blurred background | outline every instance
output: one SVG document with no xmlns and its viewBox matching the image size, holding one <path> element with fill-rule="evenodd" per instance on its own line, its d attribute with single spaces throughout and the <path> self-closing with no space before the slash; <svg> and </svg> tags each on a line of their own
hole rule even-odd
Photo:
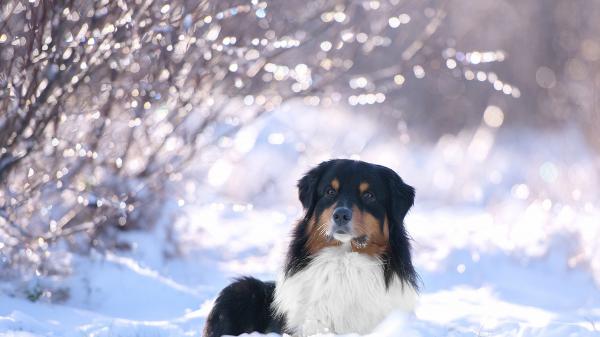
<svg viewBox="0 0 600 337">
<path fill-rule="evenodd" d="M 35 335 L 198 335 L 216 294 L 232 277 L 247 274 L 274 280 L 280 268 L 292 226 L 302 213 L 294 183 L 311 167 L 329 158 L 353 158 L 390 166 L 418 191 L 416 204 L 405 224 L 413 238 L 415 264 L 424 281 L 421 302 L 411 328 L 417 336 L 547 335 L 596 335 L 600 329 L 600 156 L 600 90 L 600 3 L 580 0 L 517 1 L 513 0 L 434 0 L 200 1 L 119 0 L 81 1 L 8 0 L 0 2 L 0 331 L 25 331 Z"/>
</svg>

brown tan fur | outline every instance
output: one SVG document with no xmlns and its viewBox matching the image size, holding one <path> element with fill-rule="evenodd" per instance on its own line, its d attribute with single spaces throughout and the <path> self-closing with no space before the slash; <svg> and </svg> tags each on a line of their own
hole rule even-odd
<svg viewBox="0 0 600 337">
<path fill-rule="evenodd" d="M 382 231 L 379 221 L 368 212 L 361 212 L 357 207 L 353 207 L 353 214 L 354 230 L 357 234 L 357 236 L 366 235 L 368 239 L 366 245 L 359 245 L 351 241 L 352 251 L 375 256 L 381 255 L 387 251 L 389 247 L 389 225 L 386 217 Z M 333 205 L 322 213 L 317 222 L 314 217 L 310 220 L 308 228 L 309 236 L 307 243 L 308 252 L 312 255 L 327 247 L 338 246 L 342 243 L 336 240 L 330 240 L 325 234 L 328 230 L 328 223 L 336 206 Z"/>
<path fill-rule="evenodd" d="M 337 191 L 339 191 L 340 185 L 339 180 L 336 178 L 334 178 L 331 182 L 331 186 Z"/>
<path fill-rule="evenodd" d="M 333 212 L 336 207 L 336 203 L 330 207 L 324 210 L 318 220 L 316 222 L 314 215 L 311 219 L 308 226 L 308 237 L 307 246 L 308 250 L 311 255 L 315 254 L 319 251 L 324 248 L 333 246 L 337 246 L 341 244 L 338 240 L 330 240 L 326 234 L 328 230 L 328 224 L 332 216 Z"/>
<path fill-rule="evenodd" d="M 359 190 L 361 194 L 367 191 L 369 187 L 369 184 L 366 182 L 361 182 L 359 186 Z"/>
<path fill-rule="evenodd" d="M 374 256 L 381 255 L 387 251 L 389 247 L 389 226 L 387 218 L 385 218 L 382 232 L 380 222 L 368 212 L 361 212 L 355 205 L 353 208 L 353 215 L 354 229 L 357 235 L 357 236 L 366 235 L 367 237 L 367 244 L 364 246 L 356 244 L 353 240 L 352 245 L 352 250 L 355 252 L 367 254 Z"/>
</svg>

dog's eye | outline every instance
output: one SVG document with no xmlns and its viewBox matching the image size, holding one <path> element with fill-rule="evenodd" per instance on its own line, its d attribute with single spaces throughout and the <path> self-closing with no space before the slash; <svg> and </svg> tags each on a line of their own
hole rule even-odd
<svg viewBox="0 0 600 337">
<path fill-rule="evenodd" d="M 365 192 L 364 194 L 363 192 L 362 198 L 366 201 L 373 201 L 375 198 L 374 194 L 371 192 Z"/>
<path fill-rule="evenodd" d="M 326 193 L 327 196 L 332 197 L 336 195 L 337 193 L 337 192 L 334 188 L 330 187 L 328 187 L 325 193 Z"/>
</svg>

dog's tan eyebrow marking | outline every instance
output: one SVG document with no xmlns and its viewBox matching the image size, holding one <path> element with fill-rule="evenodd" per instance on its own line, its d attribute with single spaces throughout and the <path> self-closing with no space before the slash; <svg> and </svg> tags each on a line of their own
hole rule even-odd
<svg viewBox="0 0 600 337">
<path fill-rule="evenodd" d="M 369 188 L 369 184 L 366 182 L 361 182 L 359 186 L 359 190 L 361 194 L 362 193 L 366 192 Z"/>
<path fill-rule="evenodd" d="M 340 184 L 338 179 L 336 178 L 334 178 L 331 182 L 331 186 L 337 191 L 339 191 Z"/>
</svg>

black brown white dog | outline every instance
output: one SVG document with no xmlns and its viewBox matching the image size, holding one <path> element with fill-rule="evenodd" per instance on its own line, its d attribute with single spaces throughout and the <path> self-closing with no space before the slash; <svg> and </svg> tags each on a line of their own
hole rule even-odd
<svg viewBox="0 0 600 337">
<path fill-rule="evenodd" d="M 238 335 L 247 332 L 272 332 L 306 336 L 318 333 L 368 333 L 391 312 L 396 310 L 411 312 L 415 304 L 419 281 L 411 260 L 410 241 L 403 223 L 405 216 L 413 204 L 415 193 L 394 171 L 386 167 L 359 161 L 338 159 L 324 162 L 311 170 L 298 182 L 299 198 L 304 209 L 304 216 L 294 227 L 285 265 L 278 282 L 263 282 L 253 278 L 241 278 L 221 291 L 206 322 L 204 336 Z"/>
</svg>

